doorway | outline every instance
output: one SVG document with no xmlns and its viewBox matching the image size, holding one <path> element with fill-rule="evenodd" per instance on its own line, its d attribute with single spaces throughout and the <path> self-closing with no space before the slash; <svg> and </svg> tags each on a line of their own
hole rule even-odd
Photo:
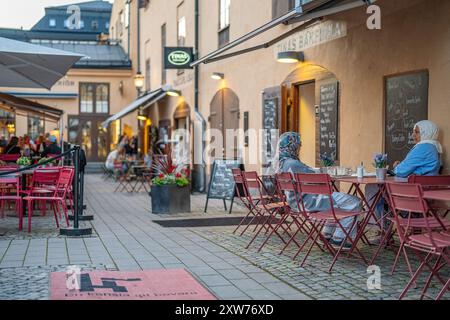
<svg viewBox="0 0 450 320">
<path fill-rule="evenodd" d="M 316 163 L 316 135 L 315 96 L 315 82 L 309 82 L 296 86 L 298 93 L 298 99 L 297 104 L 299 117 L 298 121 L 299 125 L 299 131 L 301 135 L 302 145 L 300 157 L 304 163 L 312 167 L 314 167 Z"/>
<path fill-rule="evenodd" d="M 109 151 L 109 138 L 108 131 L 102 127 L 102 123 L 106 120 L 106 117 L 82 116 L 69 116 L 68 121 L 68 131 L 69 143 L 81 145 L 85 152 L 87 161 L 94 162 L 100 162 L 105 161 Z"/>
<path fill-rule="evenodd" d="M 222 155 L 218 154 L 212 154 L 213 157 L 224 157 L 231 154 L 233 157 L 237 157 L 238 153 L 238 140 L 236 134 L 234 137 L 234 142 L 227 145 L 226 136 L 228 129 L 235 130 L 239 129 L 239 98 L 234 92 L 234 91 L 228 88 L 224 88 L 217 92 L 211 102 L 210 107 L 210 116 L 209 118 L 211 129 L 216 129 L 222 132 L 222 140 L 223 146 Z"/>
</svg>

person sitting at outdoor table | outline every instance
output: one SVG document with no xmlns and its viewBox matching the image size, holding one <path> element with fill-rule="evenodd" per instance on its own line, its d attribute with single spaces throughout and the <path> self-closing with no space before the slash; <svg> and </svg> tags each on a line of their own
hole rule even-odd
<svg viewBox="0 0 450 320">
<path fill-rule="evenodd" d="M 115 149 L 109 153 L 106 160 L 105 165 L 105 167 L 109 170 L 113 171 L 115 167 L 114 166 L 115 163 L 119 157 L 119 149 Z"/>
<path fill-rule="evenodd" d="M 7 146 L 5 147 L 4 154 L 20 154 L 21 152 L 21 150 L 19 146 L 18 147 L 19 142 L 19 138 L 15 136 L 12 136 Z"/>
<path fill-rule="evenodd" d="M 41 155 L 42 157 L 46 157 L 49 155 L 57 155 L 61 154 L 61 149 L 58 145 L 56 136 L 52 135 L 49 138 L 49 143 L 45 148 Z"/>
<path fill-rule="evenodd" d="M 293 132 L 287 132 L 280 137 L 279 148 L 279 172 L 289 172 L 293 174 L 298 173 L 315 173 L 315 171 L 300 161 L 299 156 L 301 145 L 301 137 L 299 133 Z M 346 211 L 360 211 L 362 206 L 361 200 L 354 196 L 345 193 L 335 192 L 332 195 L 334 207 Z M 330 201 L 326 196 L 320 195 L 313 195 L 309 194 L 302 197 L 305 207 L 308 212 L 315 211 L 325 211 L 330 209 Z M 339 247 L 345 238 L 345 234 L 340 228 L 333 225 L 327 225 L 323 228 L 322 233 L 331 245 Z M 356 224 L 353 230 L 349 230 L 354 222 L 354 218 L 343 218 L 340 222 L 352 239 L 356 237 L 357 231 Z M 298 211 L 297 204 L 295 199 L 292 194 L 287 194 L 287 200 L 292 210 Z M 343 248 L 347 249 L 351 247 L 351 243 L 345 243 Z"/>
<path fill-rule="evenodd" d="M 438 140 L 439 133 L 439 129 L 435 123 L 428 120 L 424 120 L 415 124 L 412 137 L 413 137 L 415 144 L 403 161 L 396 161 L 393 166 L 394 168 L 393 172 L 397 177 L 406 178 L 412 175 L 424 175 L 429 176 L 438 175 L 441 167 L 441 156 L 443 152 L 442 147 Z M 373 203 L 375 196 L 379 189 L 378 184 L 369 184 L 366 187 L 365 194 L 371 205 Z M 378 202 L 375 208 L 375 213 L 379 219 L 382 217 L 383 209 L 385 201 L 383 197 Z"/>
</svg>

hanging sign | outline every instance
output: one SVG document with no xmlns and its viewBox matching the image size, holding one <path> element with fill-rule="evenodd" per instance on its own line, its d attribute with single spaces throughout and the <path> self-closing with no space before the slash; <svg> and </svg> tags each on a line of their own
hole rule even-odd
<svg viewBox="0 0 450 320">
<path fill-rule="evenodd" d="M 194 59 L 193 52 L 193 47 L 164 47 L 164 53 L 165 69 L 191 69 L 190 64 Z"/>
</svg>

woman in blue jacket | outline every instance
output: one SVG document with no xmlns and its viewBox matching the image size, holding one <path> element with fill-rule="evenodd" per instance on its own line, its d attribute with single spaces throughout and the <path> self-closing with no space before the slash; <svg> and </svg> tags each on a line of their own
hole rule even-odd
<svg viewBox="0 0 450 320">
<path fill-rule="evenodd" d="M 403 161 L 396 161 L 394 164 L 394 172 L 398 177 L 405 178 L 409 177 L 411 175 L 427 175 L 429 176 L 438 175 L 441 167 L 441 155 L 443 152 L 441 144 L 437 141 L 439 134 L 439 129 L 435 123 L 428 120 L 418 122 L 414 127 L 413 132 L 413 137 L 415 144 Z M 366 197 L 371 203 L 370 199 L 373 199 L 378 190 L 378 184 L 366 185 Z M 381 199 L 377 204 L 375 210 L 376 215 L 381 218 L 384 205 L 384 199 Z"/>
<path fill-rule="evenodd" d="M 431 121 L 425 120 L 417 123 L 414 128 L 413 134 L 413 138 L 416 144 L 402 162 L 398 161 L 394 163 L 394 172 L 397 176 L 406 178 L 411 175 L 439 175 L 441 165 L 440 156 L 443 152 L 441 144 L 437 141 L 439 133 L 439 130 L 436 124 Z"/>
</svg>

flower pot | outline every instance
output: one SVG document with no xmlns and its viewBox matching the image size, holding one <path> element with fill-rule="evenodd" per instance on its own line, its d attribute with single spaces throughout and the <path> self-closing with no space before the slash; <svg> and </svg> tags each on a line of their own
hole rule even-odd
<svg viewBox="0 0 450 320">
<path fill-rule="evenodd" d="M 386 178 L 387 174 L 387 169 L 385 168 L 376 168 L 376 176 L 377 180 L 383 180 L 383 182 Z"/>
<path fill-rule="evenodd" d="M 153 214 L 167 214 L 182 213 L 186 213 L 191 211 L 190 200 L 190 186 L 180 187 L 176 185 L 167 185 L 159 186 L 153 185 L 151 188 L 151 208 Z"/>
</svg>

